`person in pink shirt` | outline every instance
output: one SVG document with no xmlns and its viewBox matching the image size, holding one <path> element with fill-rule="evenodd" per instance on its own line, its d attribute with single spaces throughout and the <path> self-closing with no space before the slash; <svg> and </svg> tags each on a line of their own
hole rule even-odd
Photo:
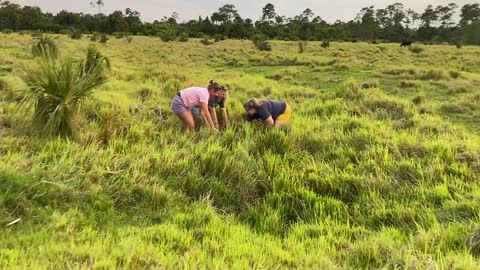
<svg viewBox="0 0 480 270">
<path fill-rule="evenodd" d="M 181 119 L 188 131 L 193 131 L 195 126 L 194 119 L 191 110 L 198 106 L 200 109 L 200 116 L 209 127 L 215 130 L 217 130 L 208 109 L 208 103 L 210 98 L 215 98 L 218 94 L 222 87 L 217 83 L 211 80 L 207 88 L 197 87 L 191 87 L 178 92 L 172 101 L 171 108 L 173 113 L 175 114 Z"/>
</svg>

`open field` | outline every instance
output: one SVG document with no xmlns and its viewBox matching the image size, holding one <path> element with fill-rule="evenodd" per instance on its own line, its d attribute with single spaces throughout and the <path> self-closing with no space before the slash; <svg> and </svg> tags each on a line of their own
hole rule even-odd
<svg viewBox="0 0 480 270">
<path fill-rule="evenodd" d="M 93 93 L 94 99 L 81 108 L 79 137 L 71 140 L 44 138 L 33 135 L 29 122 L 31 111 L 17 109 L 25 86 L 20 78 L 23 68 L 36 65 L 31 53 L 32 38 L 28 35 L 0 35 L 0 244 L 0 269 L 147 269 L 152 268 L 235 269 L 258 268 L 371 269 L 480 269 L 480 243 L 480 197 L 480 47 L 422 46 L 423 51 L 416 53 L 397 44 L 331 43 L 331 49 L 322 49 L 319 42 L 309 42 L 305 52 L 300 55 L 297 42 L 272 41 L 272 52 L 257 52 L 250 41 L 228 40 L 205 46 L 198 41 L 164 43 L 158 38 L 134 37 L 130 44 L 124 39 L 112 39 L 96 47 L 111 60 L 112 79 Z M 204 129 L 192 136 L 183 134 L 181 123 L 170 111 L 170 101 L 178 90 L 194 85 L 204 87 L 211 78 L 229 85 L 231 90 L 228 106 L 233 126 L 218 135 Z M 293 125 L 286 130 L 264 130 L 257 125 L 244 123 L 242 103 L 253 96 L 287 100 L 294 110 Z M 92 42 L 59 36 L 58 42 L 62 55 L 81 55 Z M 145 88 L 150 95 L 142 99 L 140 94 Z M 20 222 L 6 226 L 20 217 Z"/>
</svg>

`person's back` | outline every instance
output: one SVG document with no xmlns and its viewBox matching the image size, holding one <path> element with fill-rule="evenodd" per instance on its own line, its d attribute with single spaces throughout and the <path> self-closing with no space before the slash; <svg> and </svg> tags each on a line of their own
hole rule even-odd
<svg viewBox="0 0 480 270">
<path fill-rule="evenodd" d="M 247 120 L 252 121 L 250 120 L 260 119 L 264 122 L 270 115 L 275 122 L 279 116 L 283 113 L 284 113 L 287 105 L 286 102 L 282 101 L 274 100 L 265 100 L 262 105 L 258 108 L 256 114 L 247 118 Z"/>
<path fill-rule="evenodd" d="M 247 113 L 247 118 L 246 120 L 250 122 L 257 119 L 262 121 L 266 127 L 280 127 L 284 126 L 289 123 L 291 115 L 291 108 L 285 101 L 273 100 L 264 100 L 253 98 L 244 103 L 244 107 Z"/>
<path fill-rule="evenodd" d="M 199 106 L 200 103 L 208 103 L 208 101 L 210 97 L 207 88 L 197 87 L 190 87 L 179 92 L 182 99 L 186 107 L 190 109 L 196 106 Z"/>
</svg>

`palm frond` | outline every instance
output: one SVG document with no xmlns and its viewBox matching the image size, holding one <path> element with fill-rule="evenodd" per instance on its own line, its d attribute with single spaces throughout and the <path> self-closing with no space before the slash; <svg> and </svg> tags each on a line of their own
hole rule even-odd
<svg viewBox="0 0 480 270">
<path fill-rule="evenodd" d="M 24 96 L 23 105 L 32 105 L 34 108 L 33 125 L 41 132 L 51 135 L 70 136 L 75 134 L 76 129 L 75 118 L 80 104 L 87 99 L 95 88 L 103 84 L 108 80 L 105 74 L 105 61 L 99 53 L 95 54 L 95 58 L 87 58 L 82 61 L 77 61 L 72 58 L 67 58 L 59 60 L 46 52 L 45 57 L 40 58 L 38 67 L 26 71 L 24 79 L 28 87 Z"/>
</svg>

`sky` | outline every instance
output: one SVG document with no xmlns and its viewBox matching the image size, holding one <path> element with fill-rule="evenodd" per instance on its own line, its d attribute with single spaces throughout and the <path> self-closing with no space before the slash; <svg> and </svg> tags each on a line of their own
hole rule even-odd
<svg viewBox="0 0 480 270">
<path fill-rule="evenodd" d="M 156 19 L 160 20 L 165 16 L 169 16 L 174 12 L 178 12 L 180 21 L 187 21 L 191 19 L 196 19 L 200 16 L 204 17 L 211 14 L 216 11 L 225 4 L 234 4 L 242 17 L 257 20 L 261 17 L 262 9 L 267 3 L 271 3 L 275 6 L 277 14 L 292 17 L 302 13 L 306 8 L 310 8 L 317 15 L 328 22 L 333 22 L 337 20 L 348 21 L 354 19 L 361 8 L 374 5 L 377 8 L 383 8 L 396 2 L 402 2 L 406 8 L 410 8 L 418 12 L 422 12 L 429 3 L 434 6 L 441 5 L 445 5 L 454 1 L 460 7 L 466 4 L 476 3 L 480 1 L 464 0 L 350 0 L 271 0 L 267 1 L 259 0 L 203 0 L 201 1 L 191 0 L 104 0 L 105 5 L 102 9 L 102 13 L 109 14 L 115 10 L 119 10 L 123 11 L 127 8 L 141 12 L 142 20 L 151 22 Z M 98 10 L 90 5 L 91 0 L 9 0 L 11 2 L 23 5 L 38 6 L 44 11 L 56 13 L 62 10 L 89 13 L 96 13 Z"/>
</svg>

